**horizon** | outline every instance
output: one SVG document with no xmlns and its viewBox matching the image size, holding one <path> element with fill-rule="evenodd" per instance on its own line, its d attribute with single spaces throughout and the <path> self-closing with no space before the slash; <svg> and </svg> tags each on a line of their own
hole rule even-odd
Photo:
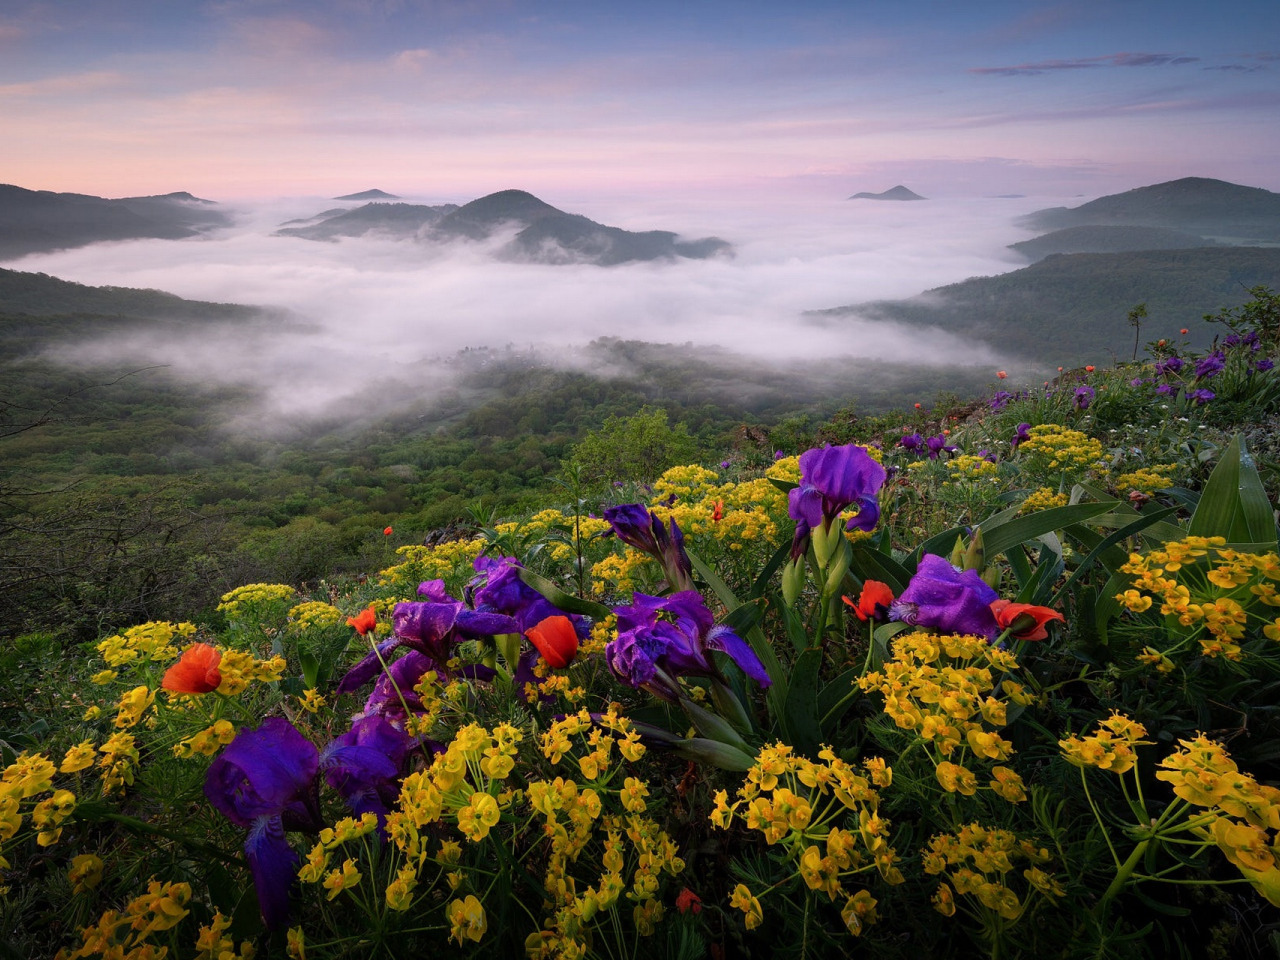
<svg viewBox="0 0 1280 960">
<path fill-rule="evenodd" d="M 97 4 L 68 20 L 65 7 L 37 0 L 0 14 L 0 99 L 10 151 L 0 166 L 0 180 L 29 189 L 123 198 L 181 192 L 227 204 L 303 196 L 332 198 L 373 188 L 410 198 L 471 199 L 515 187 L 559 205 L 595 201 L 604 205 L 705 198 L 845 199 L 859 192 L 879 193 L 900 184 L 930 199 L 1020 194 L 1048 198 L 1090 198 L 1194 175 L 1280 191 L 1280 129 L 1270 121 L 1280 106 L 1280 47 L 1259 49 L 1256 37 L 1280 37 L 1280 9 L 1266 2 L 1239 3 L 1232 18 L 1188 2 L 984 4 L 959 10 L 935 3 L 890 8 L 877 3 L 806 2 L 783 9 L 659 3 L 637 13 L 576 2 L 496 0 L 472 3 L 229 0 L 188 5 L 136 0 Z"/>
</svg>

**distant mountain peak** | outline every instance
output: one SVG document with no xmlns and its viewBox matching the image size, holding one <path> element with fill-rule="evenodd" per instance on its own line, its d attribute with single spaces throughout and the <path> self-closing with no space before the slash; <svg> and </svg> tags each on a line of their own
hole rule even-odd
<svg viewBox="0 0 1280 960">
<path fill-rule="evenodd" d="M 397 196 L 375 188 L 360 192 L 341 196 L 333 198 L 334 200 L 347 201 L 395 200 L 401 199 Z"/>
<path fill-rule="evenodd" d="M 899 201 L 910 201 L 925 200 L 926 198 L 917 194 L 903 185 L 898 185 L 881 193 L 860 192 L 847 199 L 861 199 Z"/>
</svg>

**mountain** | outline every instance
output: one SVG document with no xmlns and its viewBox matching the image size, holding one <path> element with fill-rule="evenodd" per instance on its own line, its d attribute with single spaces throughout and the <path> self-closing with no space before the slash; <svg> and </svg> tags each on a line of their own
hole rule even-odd
<svg viewBox="0 0 1280 960">
<path fill-rule="evenodd" d="M 808 321 L 826 326 L 838 325 L 845 316 L 936 327 L 988 343 L 1005 355 L 1018 357 L 1044 368 L 1106 360 L 1109 355 L 1131 356 L 1134 334 L 1126 319 L 1128 309 L 1145 301 L 1150 315 L 1143 325 L 1143 340 L 1176 335 L 1179 328 L 1188 327 L 1193 345 L 1206 346 L 1216 331 L 1200 321 L 1205 314 L 1247 302 L 1251 286 L 1280 287 L 1280 248 L 1223 246 L 1181 250 L 1053 255 L 1027 267 L 997 276 L 976 278 L 931 290 L 911 299 L 865 303 L 807 314 Z"/>
<path fill-rule="evenodd" d="M 1083 226 L 1142 226 L 1174 229 L 1226 242 L 1269 241 L 1280 242 L 1280 194 L 1214 179 L 1191 177 L 1135 189 L 1120 194 L 1105 196 L 1075 208 L 1058 207 L 1036 211 L 1022 220 L 1023 225 L 1040 230 L 1055 230 Z"/>
<path fill-rule="evenodd" d="M 155 196 L 109 199 L 87 195 L 28 190 L 14 185 L 0 185 L 0 259 L 10 259 L 33 253 L 83 246 L 95 242 L 145 238 L 182 239 L 196 236 L 207 229 L 228 225 L 231 218 L 210 201 L 202 200 L 184 192 Z"/>
<path fill-rule="evenodd" d="M 42 274 L 0 268 L 0 354 L 11 360 L 60 339 L 89 337 L 146 327 L 236 323 L 268 319 L 277 324 L 287 321 L 283 313 L 243 305 L 186 300 L 158 290 L 89 286 Z"/>
<path fill-rule="evenodd" d="M 365 191 L 337 197 L 333 200 L 350 201 L 397 200 L 401 198 L 378 189 L 370 189 Z"/>
<path fill-rule="evenodd" d="M 669 231 L 634 232 L 601 224 L 580 215 L 566 213 L 522 190 L 504 190 L 461 205 L 430 206 L 375 203 L 322 219 L 308 226 L 281 228 L 277 234 L 319 241 L 376 234 L 434 242 L 446 242 L 460 239 L 483 241 L 515 228 L 515 234 L 497 253 L 502 260 L 551 264 L 589 263 L 606 267 L 627 262 L 678 258 L 701 259 L 732 252 L 730 244 L 715 237 L 688 241 Z"/>
<path fill-rule="evenodd" d="M 1097 253 L 1168 249 L 1182 249 L 1217 245 L 1216 241 L 1180 230 L 1158 227 L 1117 225 L 1113 226 L 1077 226 L 1055 231 L 1033 239 L 1012 244 L 1008 247 L 1033 260 L 1039 260 L 1057 253 Z"/>
<path fill-rule="evenodd" d="M 436 223 L 448 214 L 458 209 L 457 205 L 451 204 L 436 206 L 413 205 L 405 203 L 371 203 L 349 210 L 331 210 L 319 215 L 305 226 L 297 227 L 285 226 L 276 231 L 276 235 L 297 237 L 310 240 L 335 240 L 340 237 L 357 237 L 372 233 L 400 239 L 411 239 L 419 236 L 425 227 Z"/>
<path fill-rule="evenodd" d="M 919 195 L 902 185 L 898 185 L 881 193 L 861 192 L 849 197 L 850 200 L 863 199 L 875 200 L 906 201 L 924 200 L 926 198 Z"/>
</svg>

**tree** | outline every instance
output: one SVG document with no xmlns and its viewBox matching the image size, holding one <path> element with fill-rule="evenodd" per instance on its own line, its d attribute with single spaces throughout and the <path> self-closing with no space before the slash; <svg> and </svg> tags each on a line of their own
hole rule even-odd
<svg viewBox="0 0 1280 960">
<path fill-rule="evenodd" d="M 683 423 L 670 426 L 666 409 L 645 407 L 630 417 L 609 416 L 598 430 L 588 433 L 572 450 L 568 463 L 580 470 L 584 480 L 616 480 L 649 483 L 670 467 L 691 460 L 696 454 L 696 444 Z"/>
</svg>

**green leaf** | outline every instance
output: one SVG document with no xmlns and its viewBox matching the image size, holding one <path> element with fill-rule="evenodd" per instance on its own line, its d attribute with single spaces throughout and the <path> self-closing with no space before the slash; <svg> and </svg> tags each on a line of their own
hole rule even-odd
<svg viewBox="0 0 1280 960">
<path fill-rule="evenodd" d="M 519 567 L 520 579 L 543 596 L 556 607 L 567 612 L 588 616 L 599 621 L 612 613 L 611 609 L 605 605 L 573 596 L 562 591 L 550 581 L 525 567 Z"/>
<path fill-rule="evenodd" d="M 818 674 L 822 659 L 822 650 L 817 647 L 809 647 L 802 652 L 793 665 L 790 677 L 790 688 L 787 696 L 783 718 L 783 727 L 786 738 L 802 755 L 815 757 L 821 741 L 821 732 L 818 709 Z"/>
<path fill-rule="evenodd" d="M 764 596 L 770 582 L 777 571 L 790 557 L 791 544 L 788 540 L 779 547 L 754 581 L 751 591 L 751 597 L 756 598 Z"/>
<path fill-rule="evenodd" d="M 983 535 L 988 559 L 992 559 L 1017 545 L 1074 524 L 1095 518 L 1114 509 L 1115 503 L 1082 503 L 1060 507 L 1056 507 L 1012 519 L 993 526 L 983 526 Z"/>
<path fill-rule="evenodd" d="M 853 558 L 849 569 L 862 580 L 873 579 L 886 583 L 893 591 L 895 595 L 899 594 L 905 589 L 911 578 L 911 572 L 891 557 L 878 551 L 868 549 L 860 544 L 854 544 L 852 550 Z"/>
<path fill-rule="evenodd" d="M 318 685 L 320 665 L 318 658 L 311 651 L 302 651 L 299 656 L 305 686 L 309 689 L 315 689 Z"/>
</svg>

